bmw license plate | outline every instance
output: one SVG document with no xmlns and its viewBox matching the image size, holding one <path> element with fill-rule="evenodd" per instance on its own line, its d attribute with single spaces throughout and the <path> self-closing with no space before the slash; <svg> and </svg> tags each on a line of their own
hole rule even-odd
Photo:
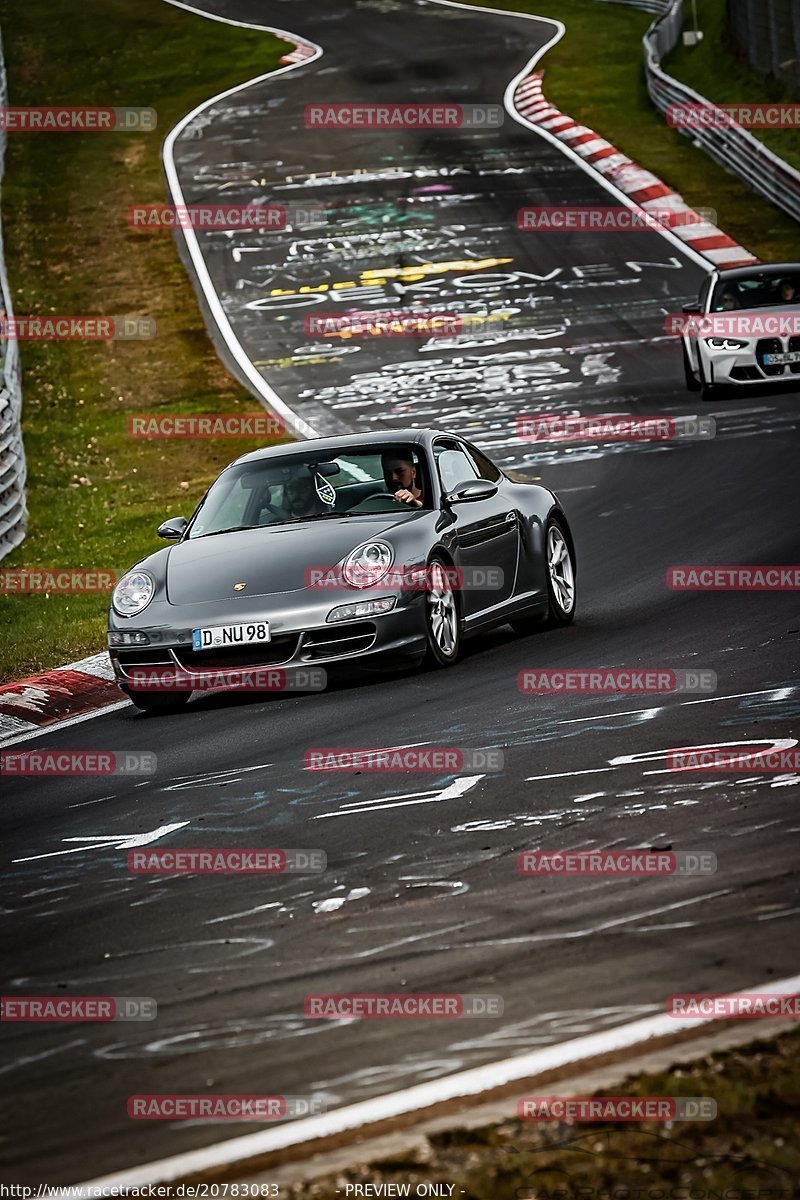
<svg viewBox="0 0 800 1200">
<path fill-rule="evenodd" d="M 764 355 L 764 364 L 769 366 L 800 363 L 800 350 L 780 353 L 769 353 Z"/>
<path fill-rule="evenodd" d="M 269 642 L 271 638 L 268 621 L 197 629 L 192 630 L 192 644 L 195 651 L 215 649 L 228 646 L 232 647 Z"/>
</svg>

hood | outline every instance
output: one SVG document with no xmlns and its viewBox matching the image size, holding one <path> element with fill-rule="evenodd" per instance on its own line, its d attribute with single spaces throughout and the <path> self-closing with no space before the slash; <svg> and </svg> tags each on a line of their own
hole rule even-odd
<svg viewBox="0 0 800 1200">
<path fill-rule="evenodd" d="M 389 534 L 392 528 L 406 523 L 411 514 L 389 515 L 382 513 L 259 528 L 211 535 L 181 542 L 170 549 L 166 569 L 166 586 L 168 603 L 175 605 L 230 599 L 236 595 L 234 584 L 241 581 L 247 585 L 241 594 L 247 597 L 295 591 L 306 587 L 306 572 L 312 568 L 330 569 L 365 541 Z"/>
</svg>

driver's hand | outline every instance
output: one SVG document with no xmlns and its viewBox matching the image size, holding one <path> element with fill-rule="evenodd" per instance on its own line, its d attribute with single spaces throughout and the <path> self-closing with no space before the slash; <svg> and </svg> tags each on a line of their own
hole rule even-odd
<svg viewBox="0 0 800 1200">
<path fill-rule="evenodd" d="M 422 502 L 416 498 L 410 490 L 401 488 L 394 492 L 394 498 L 402 502 L 420 507 L 422 507 Z"/>
</svg>

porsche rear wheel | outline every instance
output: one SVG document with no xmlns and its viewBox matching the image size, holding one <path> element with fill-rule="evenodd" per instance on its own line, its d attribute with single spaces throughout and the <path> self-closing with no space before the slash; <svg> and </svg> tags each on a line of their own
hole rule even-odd
<svg viewBox="0 0 800 1200">
<path fill-rule="evenodd" d="M 428 568 L 428 586 L 425 596 L 425 615 L 427 646 L 426 662 L 432 666 L 445 667 L 454 663 L 459 656 L 461 643 L 460 617 L 457 597 L 453 589 L 447 564 L 438 558 L 432 558 Z"/>
<path fill-rule="evenodd" d="M 577 596 L 576 585 L 576 571 L 573 553 L 563 527 L 555 516 L 548 521 L 545 537 L 548 607 L 545 613 L 528 617 L 524 616 L 513 619 L 510 623 L 515 632 L 525 635 L 547 626 L 566 626 L 574 620 Z"/>
</svg>

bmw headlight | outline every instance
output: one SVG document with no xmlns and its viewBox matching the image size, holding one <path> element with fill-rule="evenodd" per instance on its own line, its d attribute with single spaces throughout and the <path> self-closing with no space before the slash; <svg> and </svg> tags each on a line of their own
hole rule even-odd
<svg viewBox="0 0 800 1200">
<path fill-rule="evenodd" d="M 117 584 L 112 595 L 112 606 L 117 613 L 124 617 L 130 617 L 138 614 L 144 609 L 153 597 L 155 590 L 155 582 L 153 578 L 148 572 L 141 570 L 133 570 L 124 575 Z"/>
<path fill-rule="evenodd" d="M 342 576 L 348 585 L 358 588 L 373 586 L 383 578 L 389 570 L 393 561 L 393 550 L 388 544 L 376 541 L 365 543 L 354 550 L 342 563 Z"/>
<path fill-rule="evenodd" d="M 749 343 L 744 341 L 728 338 L 707 338 L 707 343 L 711 348 L 730 351 L 742 349 L 746 349 Z"/>
</svg>

